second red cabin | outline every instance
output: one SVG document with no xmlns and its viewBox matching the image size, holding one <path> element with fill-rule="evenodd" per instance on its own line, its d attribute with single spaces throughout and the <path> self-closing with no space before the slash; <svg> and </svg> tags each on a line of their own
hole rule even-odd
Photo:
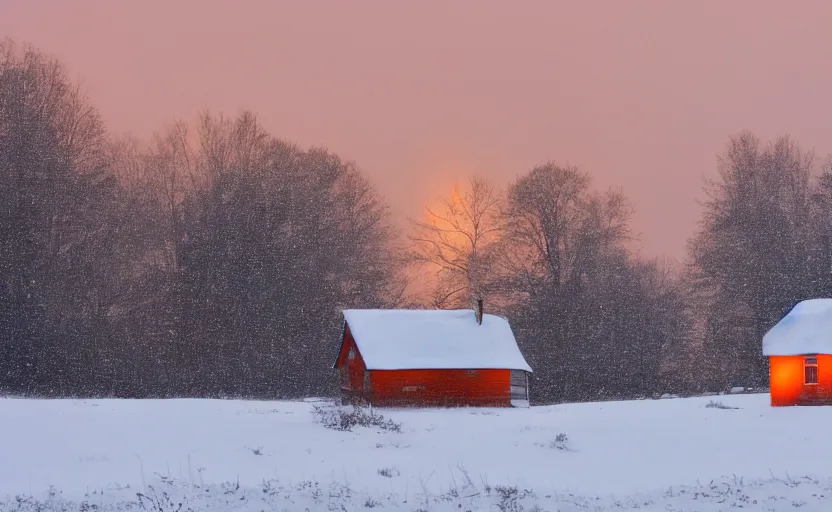
<svg viewBox="0 0 832 512">
<path fill-rule="evenodd" d="M 763 336 L 763 355 L 769 357 L 770 367 L 770 387 L 771 405 L 776 406 L 807 405 L 832 405 L 832 299 L 824 298 L 801 301 L 796 305 L 776 324 Z"/>
<path fill-rule="evenodd" d="M 434 406 L 528 407 L 529 403 L 528 378 L 531 369 L 520 352 L 508 321 L 501 317 L 468 310 L 345 310 L 341 346 L 334 367 L 339 370 L 342 398 L 347 402 L 361 402 L 379 406 Z"/>
</svg>

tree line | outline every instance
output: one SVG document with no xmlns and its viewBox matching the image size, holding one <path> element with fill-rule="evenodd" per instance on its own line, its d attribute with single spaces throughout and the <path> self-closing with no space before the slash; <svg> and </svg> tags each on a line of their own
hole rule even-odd
<svg viewBox="0 0 832 512">
<path fill-rule="evenodd" d="M 696 392 L 736 385 L 763 386 L 768 377 L 759 346 L 762 334 L 799 299 L 829 295 L 832 284 L 832 164 L 821 164 L 786 136 L 767 144 L 744 132 L 732 138 L 717 159 L 716 179 L 706 184 L 702 218 L 690 240 L 688 256 L 682 263 L 642 258 L 630 250 L 632 206 L 621 192 L 595 190 L 590 174 L 578 168 L 545 161 L 502 188 L 475 176 L 400 234 L 383 199 L 357 165 L 323 148 L 303 148 L 269 134 L 250 111 L 232 118 L 205 112 L 194 123 L 174 122 L 146 141 L 108 134 L 97 109 L 60 63 L 36 48 L 0 42 L 0 309 L 0 392 L 42 396 L 201 397 L 285 398 L 336 393 L 337 381 L 330 368 L 339 342 L 343 308 L 386 307 L 466 308 L 482 297 L 489 311 L 508 316 L 524 353 L 534 369 L 533 398 L 540 402 L 636 397 L 666 392 Z"/>
</svg>

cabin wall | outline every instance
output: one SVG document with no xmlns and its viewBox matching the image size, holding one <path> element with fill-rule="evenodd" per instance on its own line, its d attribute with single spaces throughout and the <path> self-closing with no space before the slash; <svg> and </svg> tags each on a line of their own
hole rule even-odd
<svg viewBox="0 0 832 512">
<path fill-rule="evenodd" d="M 804 404 L 832 402 L 832 355 L 817 355 L 818 379 L 817 384 L 805 384 L 805 356 L 770 356 L 770 389 L 772 406 L 787 406 Z"/>
<path fill-rule="evenodd" d="M 804 367 L 804 356 L 772 356 L 770 359 L 770 383 L 771 405 L 776 406 L 785 406 L 798 404 L 799 398 L 803 391 Z"/>
<path fill-rule="evenodd" d="M 505 407 L 511 406 L 511 371 L 503 369 L 485 369 L 481 370 L 370 370 L 371 396 L 372 403 L 378 406 L 427 406 L 431 407 L 454 406 Z"/>
<path fill-rule="evenodd" d="M 369 390 L 367 385 L 369 376 L 364 361 L 347 326 L 344 336 L 344 342 L 342 346 L 342 354 L 339 355 L 340 365 L 340 388 L 343 396 L 349 401 L 353 401 L 365 395 Z"/>
<path fill-rule="evenodd" d="M 832 398 L 832 355 L 821 354 L 817 356 L 818 360 L 818 369 L 819 383 L 816 387 L 818 392 L 826 399 Z"/>
<path fill-rule="evenodd" d="M 818 381 L 817 385 L 804 385 L 804 392 L 801 396 L 801 401 L 807 403 L 828 403 L 832 402 L 832 355 L 817 355 Z"/>
</svg>

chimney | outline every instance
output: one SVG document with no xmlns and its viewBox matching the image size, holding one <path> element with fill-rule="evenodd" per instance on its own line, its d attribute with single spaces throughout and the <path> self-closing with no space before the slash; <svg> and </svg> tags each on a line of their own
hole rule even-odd
<svg viewBox="0 0 832 512">
<path fill-rule="evenodd" d="M 484 299 L 481 298 L 477 299 L 477 307 L 476 312 L 477 322 L 480 326 L 482 324 L 483 316 L 483 300 Z"/>
</svg>

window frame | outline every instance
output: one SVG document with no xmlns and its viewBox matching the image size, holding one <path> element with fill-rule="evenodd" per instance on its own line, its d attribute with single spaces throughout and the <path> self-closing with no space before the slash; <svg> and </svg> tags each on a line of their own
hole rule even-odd
<svg viewBox="0 0 832 512">
<path fill-rule="evenodd" d="M 807 386 L 817 386 L 819 382 L 818 359 L 816 355 L 804 356 L 804 367 L 803 384 Z"/>
</svg>

